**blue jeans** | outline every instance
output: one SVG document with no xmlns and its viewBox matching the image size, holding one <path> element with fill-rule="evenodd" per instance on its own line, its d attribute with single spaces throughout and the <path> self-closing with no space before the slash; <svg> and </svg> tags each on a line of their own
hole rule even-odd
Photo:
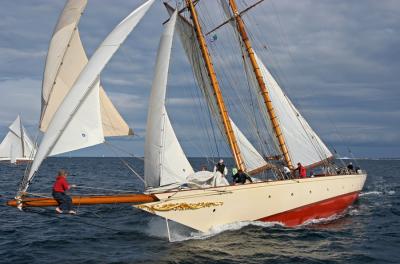
<svg viewBox="0 0 400 264">
<path fill-rule="evenodd" d="M 62 192 L 55 192 L 53 191 L 52 195 L 57 202 L 58 202 L 59 206 L 59 208 L 63 211 L 68 211 L 72 210 L 72 201 L 71 197 L 66 194 Z"/>
</svg>

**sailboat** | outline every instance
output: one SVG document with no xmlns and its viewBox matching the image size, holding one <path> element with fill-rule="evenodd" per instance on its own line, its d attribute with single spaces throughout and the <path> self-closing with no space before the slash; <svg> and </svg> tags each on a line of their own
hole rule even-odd
<svg viewBox="0 0 400 264">
<path fill-rule="evenodd" d="M 277 155 L 267 157 L 259 152 L 234 121 L 233 114 L 228 111 L 196 8 L 197 1 L 186 0 L 183 9 L 164 3 L 171 17 L 165 24 L 159 45 L 149 103 L 145 145 L 144 169 L 145 191 L 141 194 L 73 197 L 73 202 L 80 205 L 106 203 L 132 203 L 138 209 L 184 225 L 199 231 L 206 232 L 214 227 L 240 221 L 266 221 L 279 222 L 287 226 L 297 226 L 309 220 L 329 217 L 344 212 L 357 198 L 368 175 L 362 170 L 351 171 L 333 164 L 333 155 L 292 102 L 252 47 L 245 24 L 234 0 L 220 0 L 227 19 L 224 23 L 232 27 L 243 58 L 243 66 L 248 77 L 249 84 L 258 101 L 258 108 Z M 53 199 L 28 197 L 28 189 L 42 162 L 49 155 L 98 144 L 104 141 L 99 102 L 99 77 L 104 66 L 154 2 L 150 0 L 140 6 L 121 22 L 107 37 L 84 66 L 50 120 L 34 160 L 22 181 L 15 200 L 9 201 L 8 205 L 22 207 L 31 206 L 53 206 L 57 204 Z M 174 130 L 165 105 L 171 49 L 176 31 L 193 71 L 195 80 L 207 103 L 208 111 L 227 143 L 237 168 L 253 177 L 253 183 L 231 185 L 219 171 L 195 171 L 189 162 Z M 309 169 L 320 167 L 321 173 L 304 179 L 295 177 L 296 166 L 299 162 Z M 275 176 L 274 180 L 257 177 L 265 172 Z M 283 167 L 289 168 L 292 174 L 284 176 Z M 80 3 L 70 0 L 70 4 Z"/>
<path fill-rule="evenodd" d="M 30 138 L 25 128 L 22 123 L 22 120 L 19 115 L 9 127 L 9 131 L 6 135 L 0 145 L 0 162 L 9 162 L 13 164 L 24 163 L 32 160 L 35 153 L 35 146 L 33 142 Z"/>
</svg>

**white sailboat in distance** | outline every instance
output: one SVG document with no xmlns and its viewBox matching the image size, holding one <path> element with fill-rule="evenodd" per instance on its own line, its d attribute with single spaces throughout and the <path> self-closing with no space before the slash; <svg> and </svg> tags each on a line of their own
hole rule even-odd
<svg viewBox="0 0 400 264">
<path fill-rule="evenodd" d="M 30 161 L 32 161 L 35 154 L 35 146 L 22 123 L 22 120 L 19 115 L 9 127 L 9 131 L 3 140 L 0 145 L 0 162 L 9 162 L 13 164 L 24 163 Z"/>
<path fill-rule="evenodd" d="M 356 200 L 368 175 L 364 171 L 342 168 L 334 163 L 332 153 L 294 105 L 253 48 L 242 15 L 238 10 L 235 0 L 218 1 L 228 18 L 222 25 L 232 26 L 242 62 L 242 66 L 248 79 L 249 90 L 257 100 L 257 111 L 268 135 L 261 142 L 268 142 L 269 152 L 252 143 L 234 120 L 235 113 L 226 106 L 226 102 L 213 61 L 199 18 L 197 1 L 185 0 L 185 5 L 181 10 L 164 2 L 171 18 L 165 23 L 158 50 L 149 102 L 145 148 L 144 171 L 145 189 L 143 193 L 126 195 L 88 196 L 73 196 L 73 203 L 81 205 L 115 203 L 131 203 L 138 209 L 204 232 L 214 227 L 240 221 L 268 221 L 279 222 L 287 226 L 295 226 L 312 219 L 324 218 L 341 213 Z M 22 207 L 34 206 L 53 206 L 58 204 L 51 198 L 30 198 L 28 189 L 43 160 L 50 155 L 101 143 L 104 139 L 99 102 L 99 75 L 111 57 L 154 2 L 149 0 L 135 10 L 110 33 L 83 68 L 72 87 L 58 107 L 49 123 L 30 170 L 21 183 L 16 200 L 8 201 L 8 205 Z M 188 160 L 170 121 L 165 102 L 171 51 L 174 32 L 178 35 L 192 69 L 195 81 L 207 104 L 207 114 L 211 116 L 225 140 L 237 168 L 253 177 L 253 183 L 231 185 L 220 172 L 203 170 L 196 172 Z M 312 177 L 296 178 L 296 166 L 299 162 L 308 168 L 321 171 Z M 263 174 L 272 175 L 273 179 L 264 179 Z M 284 167 L 290 168 L 291 173 L 286 174 Z M 69 0 L 68 3 L 86 2 Z"/>
</svg>

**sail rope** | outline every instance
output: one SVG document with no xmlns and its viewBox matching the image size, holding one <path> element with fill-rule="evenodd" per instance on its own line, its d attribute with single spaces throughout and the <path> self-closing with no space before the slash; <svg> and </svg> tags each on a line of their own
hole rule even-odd
<svg viewBox="0 0 400 264">
<path fill-rule="evenodd" d="M 309 141 L 315 152 L 319 157 L 319 159 L 325 163 L 325 166 L 329 164 L 327 161 L 327 157 L 320 142 L 318 142 L 312 133 L 306 129 L 305 125 L 308 127 L 303 121 L 304 118 L 300 118 L 300 116 L 296 115 L 298 120 L 307 136 Z M 249 33 L 249 37 L 255 45 L 264 47 L 265 48 L 260 50 L 267 51 L 271 56 L 272 60 L 277 61 L 274 53 L 271 47 L 266 49 L 267 46 L 262 44 L 250 31 Z M 286 44 L 287 49 L 286 49 L 289 54 L 289 57 L 294 61 L 293 57 L 288 46 L 287 35 L 285 39 L 282 33 L 281 29 L 278 33 L 280 41 Z M 258 35 L 262 34 L 258 27 L 258 23 L 254 21 L 254 18 L 249 16 L 248 19 L 254 27 L 255 31 L 259 30 Z M 283 27 L 278 14 L 275 11 L 276 19 L 278 22 L 278 27 L 282 29 Z M 279 75 L 275 73 L 274 75 L 277 79 L 279 83 Z M 293 104 L 289 104 L 293 111 L 296 113 L 298 112 L 293 109 Z M 280 64 L 276 63 L 278 69 L 280 69 Z M 283 92 L 285 92 L 284 86 L 281 86 Z M 288 101 L 286 94 L 285 96 L 286 100 Z M 274 5 L 274 9 L 276 9 Z"/>
<path fill-rule="evenodd" d="M 104 140 L 105 145 L 109 147 L 109 148 L 115 155 L 115 156 L 119 158 L 119 159 L 133 174 L 134 175 L 139 179 L 145 184 L 147 184 L 146 183 L 143 177 L 137 172 L 136 171 L 126 160 L 121 157 L 116 154 L 118 154 L 114 148 L 115 148 L 115 146 L 109 142 L 105 141 Z"/>
<path fill-rule="evenodd" d="M 242 96 L 237 88 L 241 82 L 240 78 L 235 71 L 225 69 L 228 67 L 216 67 L 216 71 L 219 77 L 220 76 L 219 80 L 221 84 L 221 88 L 225 88 L 226 91 L 229 86 L 229 90 L 224 97 L 226 101 L 227 108 L 230 109 L 229 113 L 241 113 L 246 115 L 246 120 L 251 124 L 245 128 L 250 131 L 253 127 L 253 134 L 256 138 L 259 131 L 256 124 L 255 120 L 254 115 L 248 107 L 247 96 Z M 225 56 L 219 52 L 220 49 L 225 50 L 236 50 L 234 46 L 234 42 L 230 41 L 224 41 L 220 42 L 211 40 L 208 46 L 210 50 L 213 54 L 213 59 L 215 63 L 221 65 L 225 65 L 228 63 L 232 64 L 232 56 Z M 207 9 L 207 5 L 202 8 L 205 9 L 202 13 L 204 13 L 204 17 L 201 17 L 203 24 L 212 24 L 208 22 L 213 21 L 214 16 L 210 15 L 211 12 Z"/>
</svg>

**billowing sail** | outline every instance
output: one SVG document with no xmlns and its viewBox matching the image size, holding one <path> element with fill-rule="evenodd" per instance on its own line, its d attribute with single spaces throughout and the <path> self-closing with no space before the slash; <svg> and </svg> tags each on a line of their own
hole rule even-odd
<svg viewBox="0 0 400 264">
<path fill-rule="evenodd" d="M 50 44 L 45 67 L 42 91 L 42 107 L 40 121 L 40 129 L 43 133 L 46 131 L 51 120 L 64 98 L 71 88 L 88 61 L 86 54 L 81 41 L 78 28 L 78 24 L 82 13 L 86 6 L 88 0 L 68 0 L 60 17 L 52 37 Z M 129 127 L 115 108 L 100 84 L 99 92 L 100 94 L 100 100 L 101 118 L 104 136 L 122 136 L 131 134 Z"/>
<path fill-rule="evenodd" d="M 234 122 L 230 119 L 233 131 L 235 135 L 245 164 L 247 171 L 252 171 L 257 169 L 261 167 L 267 166 L 268 164 L 255 148 L 244 135 L 239 129 Z"/>
<path fill-rule="evenodd" d="M 186 177 L 194 172 L 183 151 L 180 145 L 170 122 L 165 106 L 165 100 L 171 49 L 172 44 L 177 12 L 175 11 L 166 25 L 160 40 L 157 57 L 151 93 L 149 102 L 144 156 L 145 158 L 145 180 L 147 187 L 156 187 L 185 181 Z"/>
<path fill-rule="evenodd" d="M 35 151 L 33 142 L 29 137 L 26 130 L 22 124 L 20 117 L 18 116 L 14 122 L 9 126 L 9 131 L 6 136 L 3 140 L 0 145 L 0 160 L 11 160 L 28 159 L 33 156 Z"/>
<path fill-rule="evenodd" d="M 256 54 L 255 54 L 257 61 L 262 73 L 265 82 L 271 97 L 272 102 L 282 130 L 293 165 L 301 162 L 303 166 L 311 166 L 320 162 L 321 161 L 332 157 L 333 155 L 297 109 L 288 97 Z"/>
<path fill-rule="evenodd" d="M 208 74 L 205 68 L 199 45 L 196 40 L 193 29 L 191 24 L 182 17 L 178 15 L 177 24 L 177 28 L 179 32 L 180 39 L 192 68 L 198 84 L 207 100 L 212 113 L 214 113 L 214 117 L 219 118 L 216 102 L 214 98 L 213 90 L 211 84 Z M 244 162 L 246 166 L 246 170 L 249 171 L 268 165 L 255 148 L 235 124 L 231 121 L 232 126 Z M 219 130 L 223 131 L 222 125 L 222 121 L 216 122 L 221 126 Z M 171 13 L 172 11 L 167 5 L 167 10 Z"/>
<path fill-rule="evenodd" d="M 48 128 L 43 138 L 31 167 L 29 173 L 20 185 L 20 191 L 26 191 L 33 176 L 38 169 L 44 159 L 51 153 L 61 153 L 90 146 L 101 143 L 104 141 L 100 120 L 100 110 L 98 97 L 99 75 L 110 59 L 151 6 L 155 0 L 149 0 L 143 4 L 121 21 L 100 45 L 80 74 L 73 86 L 60 105 L 49 124 Z"/>
</svg>

